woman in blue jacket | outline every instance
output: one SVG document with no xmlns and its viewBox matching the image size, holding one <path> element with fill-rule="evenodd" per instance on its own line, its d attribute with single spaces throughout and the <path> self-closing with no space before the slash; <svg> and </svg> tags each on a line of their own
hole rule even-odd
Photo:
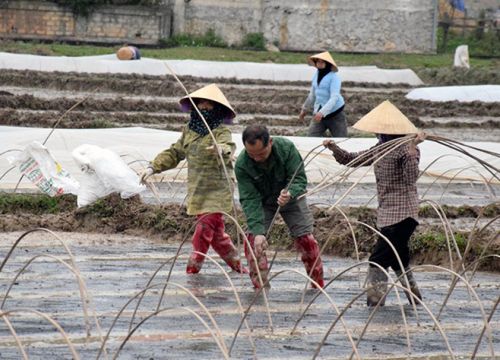
<svg viewBox="0 0 500 360">
<path fill-rule="evenodd" d="M 315 66 L 318 70 L 313 76 L 311 89 L 300 113 L 299 118 L 303 121 L 307 112 L 312 110 L 313 118 L 310 123 L 308 135 L 314 137 L 324 137 L 327 129 L 330 131 L 332 137 L 347 137 L 347 125 L 344 110 L 344 99 L 340 93 L 341 87 L 341 78 L 337 75 L 338 69 L 331 55 L 327 52 L 312 55 L 309 59 L 309 64 Z"/>
</svg>

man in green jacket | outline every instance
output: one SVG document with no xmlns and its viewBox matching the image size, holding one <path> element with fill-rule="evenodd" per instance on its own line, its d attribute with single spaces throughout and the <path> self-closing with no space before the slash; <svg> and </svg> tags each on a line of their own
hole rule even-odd
<svg viewBox="0 0 500 360">
<path fill-rule="evenodd" d="M 260 271 L 264 285 L 267 280 L 268 263 L 265 251 L 267 244 L 265 235 L 278 208 L 281 215 L 288 227 L 297 249 L 302 255 L 302 260 L 308 274 L 321 288 L 324 284 L 322 263 L 317 242 L 312 234 L 314 220 L 305 198 L 296 199 L 306 191 L 307 179 L 300 154 L 292 142 L 282 137 L 271 138 L 267 128 L 261 125 L 251 125 L 244 130 L 242 138 L 245 150 L 241 152 L 236 162 L 235 171 L 238 182 L 240 201 L 247 220 L 248 228 L 248 239 L 257 259 L 256 265 L 245 241 L 245 253 L 250 269 L 250 276 L 254 286 L 259 289 L 262 285 L 258 277 L 257 267 Z"/>
</svg>

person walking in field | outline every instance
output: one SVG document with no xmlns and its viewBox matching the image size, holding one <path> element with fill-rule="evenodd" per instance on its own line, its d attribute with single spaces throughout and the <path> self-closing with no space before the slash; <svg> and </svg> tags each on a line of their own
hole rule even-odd
<svg viewBox="0 0 500 360">
<path fill-rule="evenodd" d="M 417 219 L 419 204 L 416 184 L 419 174 L 419 166 L 420 152 L 416 145 L 425 139 L 425 133 L 419 131 L 402 112 L 387 100 L 359 120 L 353 127 L 359 130 L 375 133 L 378 139 L 378 143 L 370 149 L 358 152 L 349 152 L 342 149 L 332 140 L 324 140 L 323 145 L 332 151 L 335 158 L 338 163 L 355 167 L 361 165 L 370 165 L 377 161 L 374 166 L 378 198 L 377 223 L 379 230 L 390 242 L 395 248 L 402 263 L 402 268 L 392 249 L 383 238 L 379 238 L 371 255 L 368 260 L 377 264 L 384 269 L 392 268 L 398 276 L 403 286 L 407 285 L 402 274 L 406 272 L 411 292 L 421 300 L 421 294 L 409 265 L 410 260 L 409 241 L 418 224 Z M 367 282 L 367 306 L 374 306 L 379 303 L 384 306 L 387 287 L 387 275 L 377 266 L 370 264 L 368 269 Z M 403 137 L 410 134 L 416 134 L 414 139 L 397 147 L 388 153 L 387 143 Z M 409 302 L 414 301 L 410 294 L 406 292 Z M 385 144 L 385 149 L 380 148 Z"/>
<path fill-rule="evenodd" d="M 313 117 L 309 125 L 308 136 L 315 137 L 321 137 L 325 136 L 326 129 L 330 131 L 332 137 L 347 137 L 347 124 L 344 109 L 345 102 L 341 94 L 341 80 L 338 74 L 338 67 L 329 52 L 324 52 L 310 56 L 308 61 L 310 65 L 314 66 L 318 69 L 313 77 L 310 91 L 299 115 L 300 120 L 304 121 L 305 115 L 312 110 Z"/>
<path fill-rule="evenodd" d="M 232 139 L 231 132 L 225 124 L 230 124 L 235 116 L 235 112 L 220 89 L 214 83 L 194 92 L 180 100 L 180 104 L 183 111 L 190 112 L 190 121 L 183 129 L 180 139 L 168 149 L 158 154 L 141 176 L 142 183 L 151 175 L 176 167 L 180 161 L 186 159 L 188 164 L 187 214 L 197 216 L 197 224 L 192 240 L 193 251 L 189 259 L 186 270 L 187 274 L 196 274 L 201 270 L 205 257 L 210 245 L 228 265 L 232 269 L 238 272 L 247 272 L 241 264 L 239 254 L 230 237 L 225 231 L 224 218 L 222 212 L 231 212 L 233 208 L 233 183 L 228 180 L 220 160 L 218 153 L 222 155 L 229 176 L 232 180 L 234 176 L 232 158 L 236 147 Z M 208 129 L 196 109 L 202 114 L 214 136 L 218 144 L 214 144 Z M 195 102 L 197 109 L 193 107 L 190 98 Z"/>
<path fill-rule="evenodd" d="M 307 180 L 301 156 L 295 146 L 290 140 L 280 137 L 270 137 L 267 127 L 260 125 L 250 125 L 243 131 L 242 138 L 245 149 L 240 154 L 236 162 L 235 169 L 238 185 L 240 201 L 247 221 L 248 231 L 248 245 L 245 241 L 245 252 L 248 262 L 251 280 L 256 288 L 260 288 L 267 283 L 268 264 L 265 251 L 267 247 L 266 235 L 275 214 L 278 209 L 288 228 L 295 243 L 296 248 L 301 252 L 304 265 L 308 275 L 316 282 L 319 287 L 324 287 L 323 268 L 318 244 L 312 233 L 314 220 L 305 198 L 298 199 L 306 190 Z M 249 249 L 251 245 L 257 261 L 255 262 Z M 259 279 L 257 269 L 259 269 L 262 277 L 263 283 Z"/>
</svg>

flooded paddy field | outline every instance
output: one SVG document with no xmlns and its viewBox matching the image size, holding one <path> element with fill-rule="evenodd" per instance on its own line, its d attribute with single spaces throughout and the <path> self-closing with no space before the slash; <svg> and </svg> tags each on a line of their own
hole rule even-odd
<svg viewBox="0 0 500 360">
<path fill-rule="evenodd" d="M 159 299 L 172 262 L 160 269 L 151 285 L 156 284 L 143 298 L 133 321 L 133 327 L 159 308 L 163 311 L 145 321 L 124 344 L 137 301 L 126 307 L 111 331 L 105 347 L 111 359 L 118 353 L 118 359 L 220 359 L 231 349 L 230 357 L 238 359 L 312 358 L 317 350 L 319 359 L 348 359 L 354 347 L 358 352 L 352 358 L 375 359 L 417 359 L 470 358 L 478 342 L 477 358 L 490 359 L 500 353 L 500 311 L 491 312 L 500 295 L 500 275 L 496 273 L 478 272 L 470 279 L 470 288 L 459 282 L 447 302 L 436 326 L 432 316 L 437 316 L 450 288 L 452 275 L 443 269 L 429 267 L 416 268 L 415 275 L 424 297 L 424 305 L 418 305 L 416 313 L 401 292 L 401 308 L 394 290 L 389 294 L 385 306 L 376 311 L 365 333 L 361 336 L 373 309 L 366 308 L 364 295 L 355 301 L 356 296 L 361 294 L 366 265 L 362 264 L 336 278 L 342 271 L 356 264 L 353 260 L 324 256 L 325 278 L 333 281 L 319 297 L 317 289 L 303 292 L 306 285 L 305 278 L 293 271 L 303 272 L 302 263 L 293 253 L 281 251 L 272 269 L 271 289 L 267 293 L 267 300 L 260 294 L 248 310 L 256 295 L 247 276 L 234 273 L 229 274 L 233 287 L 220 269 L 208 259 L 199 275 L 186 275 L 184 271 L 189 249 L 188 243 L 175 264 L 160 306 Z M 70 262 L 69 257 L 54 235 L 44 232 L 27 234 L 15 250 L 0 274 L 0 300 L 4 301 L 2 309 L 28 309 L 40 311 L 61 325 L 80 359 L 96 358 L 102 343 L 96 324 L 97 318 L 104 338 L 120 311 L 132 297 L 146 287 L 154 273 L 177 253 L 177 245 L 146 238 L 114 234 L 56 233 L 70 248 L 87 292 L 88 336 L 79 288 L 74 275 L 48 254 Z M 71 352 L 60 333 L 38 314 L 19 311 L 9 319 L 30 359 L 71 358 Z M 0 353 L 2 359 L 17 359 L 21 357 L 18 347 L 6 324 L 0 324 Z M 0 233 L 0 252 L 5 255 L 22 232 Z M 43 254 L 32 262 L 15 281 L 6 299 L 6 291 L 21 268 L 37 254 Z M 247 324 L 242 326 L 231 348 L 244 311 L 248 311 Z M 481 336 L 485 321 L 489 316 L 490 328 Z M 343 310 L 342 320 L 331 326 Z M 314 298 L 311 307 L 301 316 L 306 307 Z M 239 307 L 235 292 L 241 303 Z"/>
</svg>

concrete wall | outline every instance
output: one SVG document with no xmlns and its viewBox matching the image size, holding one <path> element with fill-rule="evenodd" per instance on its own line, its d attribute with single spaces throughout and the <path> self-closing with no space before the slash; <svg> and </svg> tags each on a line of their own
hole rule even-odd
<svg viewBox="0 0 500 360">
<path fill-rule="evenodd" d="M 312 51 L 327 49 L 335 51 L 364 52 L 380 52 L 385 51 L 419 53 L 435 51 L 434 35 L 437 17 L 437 0 L 422 0 L 418 2 L 411 0 L 311 0 L 307 1 L 299 0 L 192 0 L 188 1 L 175 2 L 175 6 L 182 6 L 184 15 L 184 24 L 175 28 L 175 33 L 201 34 L 212 28 L 230 44 L 238 44 L 247 32 L 262 32 L 268 41 L 277 45 L 283 50 Z M 183 15 L 175 11 L 175 17 Z"/>
<path fill-rule="evenodd" d="M 212 29 L 219 35 L 230 45 L 239 44 L 246 33 L 251 33 L 260 32 L 260 20 L 262 15 L 262 11 L 260 1 L 238 0 L 210 0 L 206 1 L 202 0 L 194 1 L 192 0 L 184 5 L 184 32 L 195 34 L 204 34 L 208 29 Z"/>
<path fill-rule="evenodd" d="M 285 5 L 273 6 L 270 1 L 266 1 L 263 19 L 264 33 L 271 42 L 278 42 L 280 48 L 285 48 L 289 50 L 313 50 L 330 49 L 336 51 L 361 52 L 379 52 L 383 51 L 406 52 L 434 52 L 433 43 L 434 19 L 434 0 L 422 0 L 418 2 L 407 0 L 392 1 L 388 0 L 367 1 L 363 0 L 318 0 L 308 1 L 306 7 L 303 1 L 297 0 L 286 0 Z"/>
<path fill-rule="evenodd" d="M 129 7 L 125 6 L 103 7 L 99 8 L 88 17 L 75 17 L 70 10 L 49 2 L 25 1 L 8 1 L 0 4 L 0 34 L 3 38 L 67 40 L 78 41 L 105 42 L 130 42 L 138 44 L 155 44 L 159 39 L 170 35 L 171 12 L 169 8 L 152 9 L 143 7 Z"/>
</svg>

